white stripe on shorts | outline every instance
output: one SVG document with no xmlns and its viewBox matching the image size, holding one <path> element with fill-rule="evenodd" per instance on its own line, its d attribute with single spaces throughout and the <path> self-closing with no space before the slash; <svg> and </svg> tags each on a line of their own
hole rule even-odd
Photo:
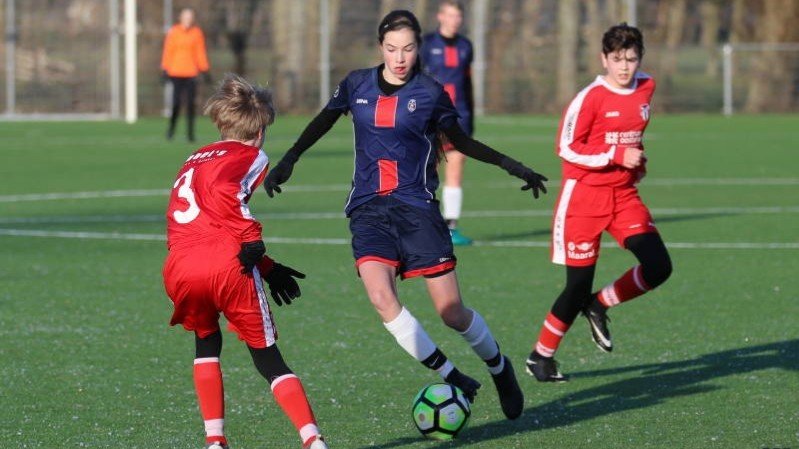
<svg viewBox="0 0 799 449">
<path fill-rule="evenodd" d="M 257 267 L 253 267 L 253 277 L 260 305 L 264 334 L 267 348 L 276 342 L 276 334 L 271 312 L 264 289 L 262 279 Z"/>
<path fill-rule="evenodd" d="M 552 262 L 556 264 L 565 265 L 566 261 L 565 228 L 565 221 L 568 207 L 572 193 L 577 182 L 575 179 L 567 179 L 564 184 L 554 219 L 553 228 L 553 247 Z"/>
</svg>

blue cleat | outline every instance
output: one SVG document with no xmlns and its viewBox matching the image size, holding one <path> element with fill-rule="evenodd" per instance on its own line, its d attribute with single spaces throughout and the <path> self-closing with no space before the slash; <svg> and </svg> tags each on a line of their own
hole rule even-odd
<svg viewBox="0 0 799 449">
<path fill-rule="evenodd" d="M 467 246 L 472 244 L 473 240 L 463 235 L 456 229 L 450 229 L 451 238 L 453 245 L 458 246 Z"/>
</svg>

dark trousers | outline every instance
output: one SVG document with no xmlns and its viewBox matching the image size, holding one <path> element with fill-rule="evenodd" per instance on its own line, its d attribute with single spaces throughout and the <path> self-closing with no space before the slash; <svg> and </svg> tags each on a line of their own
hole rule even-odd
<svg viewBox="0 0 799 449">
<path fill-rule="evenodd" d="M 190 141 L 194 141 L 195 137 L 194 130 L 195 104 L 195 100 L 197 88 L 196 78 L 170 77 L 173 88 L 172 108 L 167 136 L 171 139 L 174 133 L 181 106 L 181 103 L 185 103 L 187 115 L 187 136 Z"/>
</svg>

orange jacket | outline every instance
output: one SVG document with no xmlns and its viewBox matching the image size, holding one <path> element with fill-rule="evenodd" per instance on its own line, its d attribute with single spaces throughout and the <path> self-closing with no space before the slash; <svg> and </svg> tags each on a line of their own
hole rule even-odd
<svg viewBox="0 0 799 449">
<path fill-rule="evenodd" d="M 209 71 L 209 64 L 206 51 L 204 34 L 199 27 L 193 26 L 187 29 L 176 23 L 167 33 L 162 56 L 161 67 L 171 77 L 195 77 L 200 73 Z"/>
</svg>

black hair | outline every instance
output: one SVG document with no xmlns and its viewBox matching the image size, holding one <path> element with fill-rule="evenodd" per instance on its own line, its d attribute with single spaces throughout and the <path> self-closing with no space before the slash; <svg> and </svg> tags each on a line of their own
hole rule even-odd
<svg viewBox="0 0 799 449">
<path fill-rule="evenodd" d="M 604 34 L 602 40 L 602 52 L 606 55 L 622 50 L 633 48 L 637 51 L 639 58 L 644 56 L 644 45 L 642 33 L 638 28 L 628 25 L 625 21 L 608 29 Z"/>
<path fill-rule="evenodd" d="M 380 44 L 382 44 L 386 33 L 405 28 L 412 30 L 414 34 L 417 45 L 421 45 L 422 39 L 422 31 L 418 20 L 412 12 L 407 10 L 393 10 L 386 15 L 381 21 L 378 27 L 378 40 Z"/>
</svg>

